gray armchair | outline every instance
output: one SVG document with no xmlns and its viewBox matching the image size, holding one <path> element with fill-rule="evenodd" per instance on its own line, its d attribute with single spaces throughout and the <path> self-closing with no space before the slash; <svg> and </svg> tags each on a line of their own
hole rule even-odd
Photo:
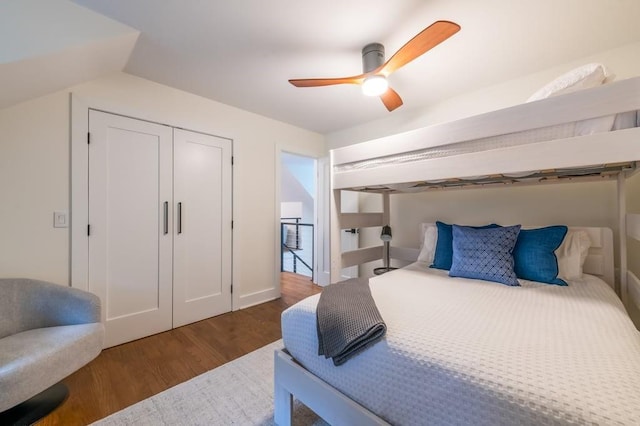
<svg viewBox="0 0 640 426">
<path fill-rule="evenodd" d="M 39 406 L 43 399 L 36 396 L 46 390 L 55 388 L 53 407 L 50 396 L 43 397 L 50 411 L 63 402 L 67 395 L 66 386 L 57 383 L 95 358 L 103 349 L 104 329 L 101 319 L 99 298 L 91 293 L 47 282 L 29 279 L 0 279 L 0 424 L 12 423 L 18 418 L 28 417 L 30 412 L 38 417 L 48 414 Z M 28 404 L 31 398 L 37 403 Z"/>
</svg>

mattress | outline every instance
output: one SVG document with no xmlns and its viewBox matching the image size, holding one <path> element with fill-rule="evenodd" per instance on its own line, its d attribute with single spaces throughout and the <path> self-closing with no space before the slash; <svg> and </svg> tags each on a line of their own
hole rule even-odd
<svg viewBox="0 0 640 426">
<path fill-rule="evenodd" d="M 387 335 L 379 342 L 341 366 L 335 367 L 331 360 L 317 355 L 318 345 L 316 332 L 315 309 L 319 295 L 307 298 L 282 313 L 282 330 L 285 347 L 303 367 L 390 423 L 398 425 L 511 424 L 640 424 L 640 335 L 631 322 L 616 294 L 599 278 L 587 275 L 565 287 L 522 281 L 520 288 L 482 281 L 448 277 L 446 271 L 430 269 L 423 263 L 416 264 L 370 279 L 371 291 L 379 310 L 387 325 Z"/>
</svg>

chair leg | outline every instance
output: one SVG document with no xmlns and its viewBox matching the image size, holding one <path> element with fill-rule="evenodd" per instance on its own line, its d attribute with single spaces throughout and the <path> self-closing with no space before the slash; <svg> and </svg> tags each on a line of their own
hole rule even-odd
<svg viewBox="0 0 640 426">
<path fill-rule="evenodd" d="M 1 413 L 0 414 L 0 425 L 7 426 L 26 426 L 32 424 L 48 415 L 65 401 L 69 394 L 67 386 L 63 383 L 59 382 L 26 401 Z"/>
</svg>

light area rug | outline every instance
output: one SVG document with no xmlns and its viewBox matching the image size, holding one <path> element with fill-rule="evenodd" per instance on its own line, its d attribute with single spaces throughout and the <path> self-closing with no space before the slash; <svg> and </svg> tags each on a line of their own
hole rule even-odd
<svg viewBox="0 0 640 426">
<path fill-rule="evenodd" d="M 273 425 L 274 350 L 283 348 L 282 339 L 248 354 L 124 409 L 94 423 L 101 426 L 144 425 Z M 328 425 L 312 411 L 297 401 L 294 405 L 293 425 Z"/>
</svg>

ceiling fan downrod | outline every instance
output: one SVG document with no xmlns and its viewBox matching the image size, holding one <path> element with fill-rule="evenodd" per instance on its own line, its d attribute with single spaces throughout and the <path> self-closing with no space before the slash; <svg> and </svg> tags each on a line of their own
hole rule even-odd
<svg viewBox="0 0 640 426">
<path fill-rule="evenodd" d="M 362 48 L 362 57 L 363 73 L 367 73 L 372 71 L 380 67 L 384 63 L 385 57 L 385 50 L 383 45 L 379 43 L 371 43 Z"/>
</svg>

